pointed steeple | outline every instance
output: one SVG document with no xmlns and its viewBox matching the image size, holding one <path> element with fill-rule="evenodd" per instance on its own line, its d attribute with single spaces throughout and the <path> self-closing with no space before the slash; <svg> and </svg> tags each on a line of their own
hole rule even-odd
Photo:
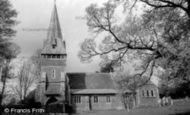
<svg viewBox="0 0 190 115">
<path fill-rule="evenodd" d="M 48 32 L 48 39 L 51 39 L 52 44 L 55 45 L 56 45 L 56 39 L 55 41 L 56 38 L 61 39 L 62 39 L 62 36 L 61 29 L 58 16 L 56 4 L 54 2 L 54 6 L 51 18 L 49 27 Z"/>
<path fill-rule="evenodd" d="M 53 11 L 51 17 L 50 24 L 48 29 L 47 38 L 45 42 L 44 43 L 44 47 L 42 51 L 43 54 L 66 54 L 65 46 L 65 42 L 63 40 L 62 35 L 61 31 L 62 33 L 61 29 L 58 16 L 57 9 L 55 1 L 54 2 L 54 6 Z"/>
</svg>

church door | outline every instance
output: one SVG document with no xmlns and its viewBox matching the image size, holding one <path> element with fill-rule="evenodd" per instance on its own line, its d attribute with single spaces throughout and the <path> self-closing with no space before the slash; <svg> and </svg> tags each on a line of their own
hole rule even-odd
<svg viewBox="0 0 190 115">
<path fill-rule="evenodd" d="M 53 96 L 49 98 L 46 104 L 47 105 L 51 104 L 57 101 L 57 99 Z"/>
</svg>

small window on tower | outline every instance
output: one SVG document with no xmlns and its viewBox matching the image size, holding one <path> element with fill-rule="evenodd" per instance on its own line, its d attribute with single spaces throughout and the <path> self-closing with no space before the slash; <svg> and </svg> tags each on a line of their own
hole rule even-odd
<svg viewBox="0 0 190 115">
<path fill-rule="evenodd" d="M 54 69 L 53 70 L 52 75 L 53 73 L 53 78 L 56 78 L 56 73 Z"/>
<path fill-rule="evenodd" d="M 98 96 L 94 96 L 94 103 L 98 103 Z"/>
</svg>

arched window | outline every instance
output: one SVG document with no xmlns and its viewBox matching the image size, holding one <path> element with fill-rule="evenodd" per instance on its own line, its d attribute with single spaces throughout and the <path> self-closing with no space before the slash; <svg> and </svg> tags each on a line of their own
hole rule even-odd
<svg viewBox="0 0 190 115">
<path fill-rule="evenodd" d="M 149 90 L 147 90 L 147 97 L 149 97 Z"/>
<path fill-rule="evenodd" d="M 53 68 L 53 73 L 52 71 L 53 76 L 51 77 L 56 78 L 56 72 Z"/>
<path fill-rule="evenodd" d="M 151 90 L 151 96 L 154 97 L 154 92 L 155 91 Z"/>
</svg>

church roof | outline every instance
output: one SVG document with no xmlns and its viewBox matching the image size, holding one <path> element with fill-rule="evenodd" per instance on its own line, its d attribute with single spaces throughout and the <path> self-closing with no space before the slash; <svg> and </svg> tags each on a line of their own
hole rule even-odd
<svg viewBox="0 0 190 115">
<path fill-rule="evenodd" d="M 42 50 L 42 54 L 66 54 L 65 43 L 62 38 L 62 33 L 60 25 L 57 11 L 56 5 L 55 3 L 51 18 L 49 27 L 48 29 L 47 38 L 44 42 L 44 45 Z"/>
<path fill-rule="evenodd" d="M 104 94 L 113 93 L 117 93 L 117 89 L 116 88 L 113 80 L 112 79 L 110 74 L 108 73 L 67 73 L 67 75 L 69 79 L 69 83 L 71 90 L 72 93 L 77 94 Z"/>
<path fill-rule="evenodd" d="M 146 82 L 144 86 L 149 85 L 157 87 L 155 83 L 152 81 L 150 80 Z M 143 86 L 142 85 L 142 87 L 143 87 Z"/>
<path fill-rule="evenodd" d="M 75 89 L 71 90 L 71 93 L 74 94 L 114 94 L 118 93 L 118 90 L 114 89 Z"/>
</svg>

